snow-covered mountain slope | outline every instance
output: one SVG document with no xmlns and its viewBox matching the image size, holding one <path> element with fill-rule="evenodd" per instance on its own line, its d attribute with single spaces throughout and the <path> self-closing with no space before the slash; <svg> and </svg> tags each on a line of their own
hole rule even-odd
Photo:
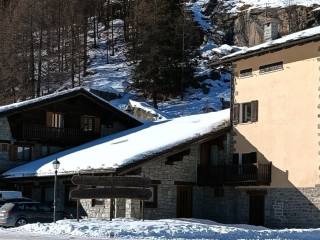
<svg viewBox="0 0 320 240">
<path fill-rule="evenodd" d="M 225 6 L 229 11 L 230 12 L 239 12 L 242 8 L 246 6 L 246 5 L 251 7 L 252 8 L 263 8 L 270 7 L 268 8 L 279 7 L 287 7 L 291 5 L 298 5 L 310 7 L 314 5 L 320 5 L 320 1 L 318 0 L 257 0 L 223 0 Z"/>
<path fill-rule="evenodd" d="M 89 60 L 90 64 L 88 70 L 90 74 L 84 79 L 83 84 L 88 87 L 100 90 L 109 91 L 119 94 L 121 98 L 110 101 L 113 105 L 121 109 L 126 109 L 130 99 L 142 102 L 150 102 L 129 87 L 132 82 L 132 71 L 135 66 L 126 59 L 126 46 L 123 35 L 123 20 L 114 20 L 115 51 L 115 55 L 107 57 L 107 40 L 108 36 L 107 32 L 100 28 L 100 37 L 98 40 L 98 48 L 89 50 Z M 211 70 L 207 68 L 207 63 L 214 47 L 217 51 L 224 51 L 231 48 L 218 49 L 218 46 L 208 46 L 206 42 L 200 49 L 201 56 L 197 59 L 199 63 L 196 69 L 196 77 L 202 77 L 201 88 L 190 88 L 186 90 L 185 96 L 183 101 L 178 98 L 169 100 L 158 104 L 159 109 L 163 114 L 169 118 L 173 118 L 181 116 L 203 113 L 204 111 L 221 109 L 221 97 L 228 96 L 230 75 L 224 72 L 219 79 L 213 79 L 210 76 Z M 201 15 L 201 6 L 195 10 Z M 209 20 L 206 26 L 211 27 Z M 230 54 L 230 51 L 225 52 Z"/>
</svg>

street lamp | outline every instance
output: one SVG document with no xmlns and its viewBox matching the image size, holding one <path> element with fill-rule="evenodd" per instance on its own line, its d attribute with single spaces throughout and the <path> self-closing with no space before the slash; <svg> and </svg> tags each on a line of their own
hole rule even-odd
<svg viewBox="0 0 320 240">
<path fill-rule="evenodd" d="M 56 192 L 57 188 L 57 176 L 58 170 L 60 166 L 60 163 L 57 158 L 54 162 L 53 160 L 53 167 L 55 171 L 54 186 L 54 201 L 53 205 L 54 209 L 53 216 L 54 224 L 56 221 L 56 200 L 57 190 Z"/>
</svg>

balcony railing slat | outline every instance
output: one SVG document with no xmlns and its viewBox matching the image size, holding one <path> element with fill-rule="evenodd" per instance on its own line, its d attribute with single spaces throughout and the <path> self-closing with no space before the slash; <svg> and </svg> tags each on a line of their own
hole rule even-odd
<svg viewBox="0 0 320 240">
<path fill-rule="evenodd" d="M 99 134 L 95 132 L 91 131 L 83 131 L 82 129 L 72 128 L 55 128 L 37 125 L 30 125 L 24 124 L 22 128 L 22 138 L 25 139 L 36 139 L 44 141 L 49 141 L 70 142 L 68 143 L 73 142 L 75 143 L 87 141 L 99 137 Z"/>
<path fill-rule="evenodd" d="M 222 184 L 227 185 L 269 185 L 271 182 L 271 169 L 272 163 L 266 163 L 268 164 L 248 165 L 226 165 L 210 167 L 206 166 L 207 167 L 198 166 L 198 183 L 201 185 L 207 185 L 211 186 L 222 185 Z"/>
</svg>

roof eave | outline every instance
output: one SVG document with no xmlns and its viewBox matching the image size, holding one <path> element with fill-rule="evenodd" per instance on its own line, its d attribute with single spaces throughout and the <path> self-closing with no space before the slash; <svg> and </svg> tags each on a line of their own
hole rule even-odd
<svg viewBox="0 0 320 240">
<path fill-rule="evenodd" d="M 249 52 L 235 56 L 229 58 L 227 57 L 224 59 L 219 60 L 221 61 L 215 62 L 210 64 L 211 67 L 215 67 L 223 65 L 229 65 L 236 61 L 237 61 L 245 59 L 249 59 L 248 58 L 262 55 L 278 51 L 285 49 L 290 48 L 297 45 L 303 45 L 312 42 L 319 41 L 320 39 L 320 34 L 310 37 L 296 40 L 287 42 L 273 46 L 268 47 L 260 49 L 256 51 Z"/>
</svg>

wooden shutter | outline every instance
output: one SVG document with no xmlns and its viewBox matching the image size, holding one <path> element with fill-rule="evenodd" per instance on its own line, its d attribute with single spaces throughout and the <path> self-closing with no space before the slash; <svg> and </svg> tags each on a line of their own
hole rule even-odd
<svg viewBox="0 0 320 240">
<path fill-rule="evenodd" d="M 240 104 L 234 104 L 233 109 L 233 124 L 238 124 L 240 121 L 239 122 L 240 118 L 239 120 L 240 114 Z"/>
<path fill-rule="evenodd" d="M 200 147 L 200 165 L 203 166 L 207 166 L 209 165 L 210 151 L 210 146 L 208 142 L 204 142 L 206 143 L 202 143 Z"/>
<path fill-rule="evenodd" d="M 51 112 L 47 112 L 46 115 L 46 126 L 48 127 L 52 127 L 52 123 L 53 113 Z"/>
<path fill-rule="evenodd" d="M 101 127 L 100 118 L 96 117 L 95 119 L 95 123 L 94 128 L 95 126 L 95 131 L 96 133 L 100 133 L 101 131 L 100 132 Z"/>
<path fill-rule="evenodd" d="M 251 112 L 252 110 L 251 117 L 251 122 L 257 122 L 258 120 L 258 101 L 252 101 L 251 104 Z"/>
<path fill-rule="evenodd" d="M 85 128 L 85 116 L 81 116 L 80 119 L 80 127 L 83 131 Z"/>
</svg>

